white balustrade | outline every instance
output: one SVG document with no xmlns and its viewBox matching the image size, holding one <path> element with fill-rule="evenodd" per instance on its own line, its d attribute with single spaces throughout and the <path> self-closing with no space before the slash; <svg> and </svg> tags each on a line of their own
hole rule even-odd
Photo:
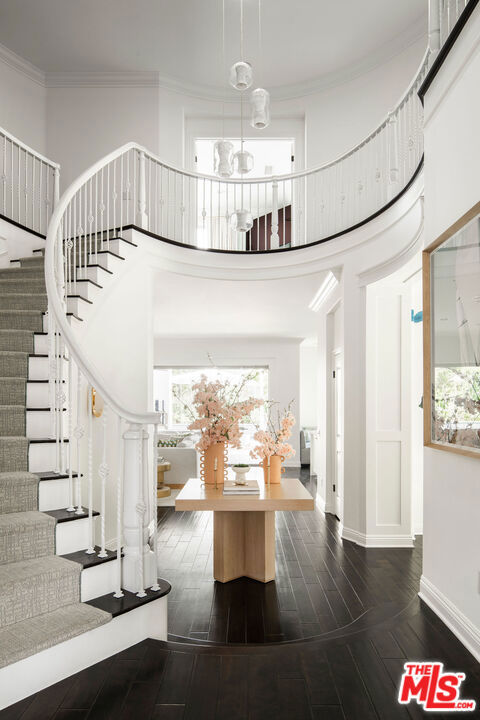
<svg viewBox="0 0 480 720">
<path fill-rule="evenodd" d="M 20 225 L 41 235 L 45 236 L 52 213 L 59 196 L 59 165 L 54 163 L 23 143 L 5 130 L 0 127 L 0 215 Z"/>
</svg>

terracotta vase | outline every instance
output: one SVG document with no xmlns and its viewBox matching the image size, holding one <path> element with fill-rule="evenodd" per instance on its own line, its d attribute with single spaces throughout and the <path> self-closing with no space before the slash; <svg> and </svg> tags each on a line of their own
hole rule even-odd
<svg viewBox="0 0 480 720">
<path fill-rule="evenodd" d="M 282 463 L 285 458 L 279 455 L 271 455 L 270 458 L 270 469 L 268 469 L 268 460 L 266 457 L 262 462 L 264 473 L 264 480 L 266 485 L 268 485 L 268 474 L 270 471 L 270 484 L 279 484 L 281 481 L 281 474 L 285 472 L 285 468 L 282 467 Z"/>
<path fill-rule="evenodd" d="M 214 443 L 201 453 L 200 468 L 201 480 L 206 484 L 210 484 L 214 485 L 216 480 L 217 485 L 223 485 L 225 477 L 227 473 L 227 448 L 225 443 Z"/>
</svg>

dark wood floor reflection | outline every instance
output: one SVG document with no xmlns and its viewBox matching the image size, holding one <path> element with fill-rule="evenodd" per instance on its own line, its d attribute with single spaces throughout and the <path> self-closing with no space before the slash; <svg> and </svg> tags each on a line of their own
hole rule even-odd
<svg viewBox="0 0 480 720">
<path fill-rule="evenodd" d="M 338 537 L 338 520 L 319 511 L 277 513 L 277 569 L 275 581 L 265 584 L 244 578 L 225 584 L 214 582 L 212 570 L 212 513 L 190 512 L 176 513 L 173 508 L 160 508 L 158 544 L 160 564 L 159 575 L 171 583 L 172 591 L 169 597 L 169 636 L 221 643 L 265 643 L 289 641 L 321 635 L 348 625 L 373 608 L 380 608 L 388 601 L 407 602 L 417 590 L 421 573 L 421 539 L 417 540 L 415 549 L 383 549 L 367 550 Z M 304 469 L 301 480 L 315 496 L 315 482 Z"/>
</svg>

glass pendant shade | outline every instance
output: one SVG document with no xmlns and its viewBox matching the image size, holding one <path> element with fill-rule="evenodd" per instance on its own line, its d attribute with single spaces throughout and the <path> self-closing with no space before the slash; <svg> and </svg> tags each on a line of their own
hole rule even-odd
<svg viewBox="0 0 480 720">
<path fill-rule="evenodd" d="M 233 145 L 231 142 L 223 140 L 218 140 L 214 146 L 214 171 L 217 176 L 224 178 L 230 177 L 233 173 Z"/>
<path fill-rule="evenodd" d="M 235 211 L 230 218 L 231 230 L 239 232 L 248 232 L 253 226 L 253 217 L 251 212 L 245 209 Z"/>
<path fill-rule="evenodd" d="M 251 94 L 251 98 L 250 98 L 252 110 L 251 122 L 251 126 L 260 130 L 266 128 L 270 123 L 270 96 L 268 91 L 262 88 L 256 88 Z"/>
<path fill-rule="evenodd" d="M 236 89 L 240 91 L 246 90 L 252 85 L 253 79 L 253 72 L 250 63 L 243 61 L 239 61 L 231 67 L 230 74 L 230 84 Z"/>
<path fill-rule="evenodd" d="M 254 160 L 253 156 L 250 152 L 246 151 L 237 151 L 233 157 L 234 168 L 237 173 L 241 175 L 248 174 L 253 168 L 254 164 Z"/>
</svg>

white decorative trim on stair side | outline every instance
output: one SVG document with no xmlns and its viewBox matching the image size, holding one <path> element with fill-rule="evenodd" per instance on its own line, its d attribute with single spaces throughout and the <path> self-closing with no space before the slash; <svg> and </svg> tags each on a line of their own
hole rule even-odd
<svg viewBox="0 0 480 720">
<path fill-rule="evenodd" d="M 476 627 L 440 590 L 423 575 L 420 581 L 420 590 L 418 595 L 445 624 L 480 663 L 480 628 Z"/>
</svg>

